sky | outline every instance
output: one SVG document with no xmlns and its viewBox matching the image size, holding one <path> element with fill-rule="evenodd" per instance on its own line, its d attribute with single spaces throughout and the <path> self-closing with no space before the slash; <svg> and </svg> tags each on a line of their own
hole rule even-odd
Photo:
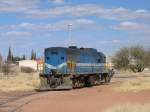
<svg viewBox="0 0 150 112">
<path fill-rule="evenodd" d="M 29 58 L 33 48 L 39 57 L 43 57 L 44 49 L 50 47 L 54 47 L 59 46 L 66 47 L 70 45 L 75 45 L 81 47 L 95 48 L 108 56 L 112 55 L 122 47 L 127 47 L 135 45 L 140 45 L 149 48 L 150 46 L 150 0 L 0 0 L 0 53 L 4 58 L 8 53 L 8 49 L 10 46 L 15 56 L 21 56 L 25 54 Z"/>
</svg>

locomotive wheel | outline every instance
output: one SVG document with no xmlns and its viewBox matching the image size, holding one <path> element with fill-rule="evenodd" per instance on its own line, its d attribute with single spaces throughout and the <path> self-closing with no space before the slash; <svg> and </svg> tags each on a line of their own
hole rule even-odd
<svg viewBox="0 0 150 112">
<path fill-rule="evenodd" d="M 97 75 L 94 77 L 95 81 L 95 85 L 99 85 L 100 83 L 100 79 L 98 75 Z"/>
<path fill-rule="evenodd" d="M 79 87 L 79 82 L 80 81 L 76 80 L 74 87 L 77 88 Z"/>
<path fill-rule="evenodd" d="M 84 83 L 85 81 L 85 86 L 89 87 L 93 85 L 94 85 L 95 81 L 93 76 L 87 76 L 86 78 L 85 76 Z"/>
<path fill-rule="evenodd" d="M 73 78 L 72 81 L 73 84 L 73 88 L 77 88 L 78 86 L 78 82 L 77 78 Z"/>
<path fill-rule="evenodd" d="M 108 74 L 105 76 L 105 83 L 109 83 L 110 82 L 110 78 Z"/>
<path fill-rule="evenodd" d="M 95 83 L 94 76 L 90 76 L 89 78 L 90 86 L 94 85 Z"/>
<path fill-rule="evenodd" d="M 84 87 L 85 83 L 84 82 L 84 77 L 80 77 L 79 79 L 80 87 Z"/>
<path fill-rule="evenodd" d="M 73 82 L 73 88 L 79 88 L 84 87 L 84 78 L 82 77 L 77 77 L 72 80 Z"/>
<path fill-rule="evenodd" d="M 77 78 L 77 81 L 75 83 L 75 88 L 80 88 L 81 87 L 80 82 Z"/>
</svg>

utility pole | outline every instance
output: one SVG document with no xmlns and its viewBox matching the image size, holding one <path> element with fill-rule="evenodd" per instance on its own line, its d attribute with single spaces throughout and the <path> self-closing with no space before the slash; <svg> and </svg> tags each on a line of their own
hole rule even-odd
<svg viewBox="0 0 150 112">
<path fill-rule="evenodd" d="M 68 60 L 68 66 L 70 70 L 71 75 L 75 74 L 74 73 L 75 68 L 75 64 L 74 55 L 75 55 L 72 50 L 73 49 L 70 49 L 69 54 L 68 58 L 69 56 Z M 69 46 L 73 46 L 72 33 L 71 35 L 72 27 L 74 25 L 70 24 L 68 25 L 69 39 Z"/>
<path fill-rule="evenodd" d="M 72 28 L 72 24 L 69 24 L 68 27 L 69 39 L 69 46 L 72 46 L 72 33 L 71 35 Z"/>
</svg>

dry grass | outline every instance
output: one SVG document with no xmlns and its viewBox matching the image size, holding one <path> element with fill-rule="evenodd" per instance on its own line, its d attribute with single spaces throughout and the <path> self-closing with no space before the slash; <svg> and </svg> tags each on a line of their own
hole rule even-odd
<svg viewBox="0 0 150 112">
<path fill-rule="evenodd" d="M 136 92 L 144 90 L 150 90 L 150 77 L 135 77 L 137 78 L 133 78 L 122 83 L 122 84 L 117 87 L 115 87 L 115 91 L 116 90 L 120 92 L 127 92 L 131 91 L 132 92 Z"/>
<path fill-rule="evenodd" d="M 134 105 L 129 103 L 128 104 L 115 106 L 111 108 L 106 110 L 105 112 L 150 112 L 150 104 L 141 105 L 139 104 L 134 104 Z"/>
<path fill-rule="evenodd" d="M 10 77 L 7 77 L 0 79 L 0 91 L 6 92 L 15 91 L 32 91 L 36 89 L 37 88 L 38 88 L 40 81 L 38 77 L 37 78 L 36 74 L 20 74 L 18 75 Z"/>
<path fill-rule="evenodd" d="M 149 76 L 150 78 L 150 71 L 139 73 L 135 73 L 127 71 L 123 72 L 125 71 L 121 72 L 121 71 L 118 72 L 119 71 L 115 72 L 115 73 L 114 77 L 117 78 L 126 78 L 133 77 L 146 76 L 144 77 L 148 76 L 147 77 Z"/>
</svg>

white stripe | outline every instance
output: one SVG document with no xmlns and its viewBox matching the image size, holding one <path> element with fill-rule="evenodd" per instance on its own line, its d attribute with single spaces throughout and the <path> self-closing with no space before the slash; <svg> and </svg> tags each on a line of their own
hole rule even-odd
<svg viewBox="0 0 150 112">
<path fill-rule="evenodd" d="M 94 67 L 92 66 L 100 67 L 105 66 L 105 63 L 76 63 L 76 66 L 85 67 L 83 66 L 88 67 Z M 45 64 L 46 66 L 51 69 L 59 69 L 65 66 L 67 66 L 67 63 L 63 63 L 57 66 L 54 66 L 50 64 L 46 63 Z"/>
<path fill-rule="evenodd" d="M 56 69 L 56 67 L 50 64 L 46 63 L 45 62 L 45 66 L 50 69 Z"/>
<path fill-rule="evenodd" d="M 67 63 L 63 63 L 59 65 L 58 64 L 57 68 L 61 68 L 67 65 Z"/>
<path fill-rule="evenodd" d="M 97 67 L 101 66 L 105 66 L 105 64 L 103 63 L 78 63 L 75 65 L 80 66 L 91 66 L 89 67 L 94 66 L 99 66 Z"/>
</svg>

